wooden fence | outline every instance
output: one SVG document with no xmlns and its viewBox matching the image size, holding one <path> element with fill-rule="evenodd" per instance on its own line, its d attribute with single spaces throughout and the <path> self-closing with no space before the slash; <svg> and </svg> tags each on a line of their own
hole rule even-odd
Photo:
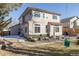
<svg viewBox="0 0 79 59">
<path fill-rule="evenodd" d="M 72 35 L 72 34 L 76 35 L 79 34 L 79 28 L 63 28 L 62 32 L 65 33 L 66 32 Z"/>
</svg>

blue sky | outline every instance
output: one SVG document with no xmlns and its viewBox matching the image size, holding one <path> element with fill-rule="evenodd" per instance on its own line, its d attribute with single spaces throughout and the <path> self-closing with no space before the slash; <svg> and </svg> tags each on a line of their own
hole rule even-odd
<svg viewBox="0 0 79 59">
<path fill-rule="evenodd" d="M 75 4 L 71 3 L 67 4 L 69 3 L 24 3 L 26 4 L 22 4 L 22 6 L 17 9 L 19 10 L 13 11 L 11 12 L 10 15 L 13 19 L 14 22 L 18 22 L 18 19 L 23 12 L 27 7 L 34 7 L 44 9 L 50 11 L 54 12 L 52 11 L 57 12 L 61 14 L 61 19 L 72 16 L 79 16 L 79 4 L 77 3 L 73 3 Z"/>
</svg>

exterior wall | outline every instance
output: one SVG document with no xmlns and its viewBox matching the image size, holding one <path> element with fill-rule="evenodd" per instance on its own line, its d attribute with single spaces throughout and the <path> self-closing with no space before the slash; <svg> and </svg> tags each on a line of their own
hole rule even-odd
<svg viewBox="0 0 79 59">
<path fill-rule="evenodd" d="M 32 16 L 30 16 L 31 11 L 27 11 L 29 12 L 27 13 L 23 16 L 22 15 L 19 21 L 20 23 L 21 32 L 20 36 L 22 36 L 27 37 L 29 33 L 29 26 L 28 22 L 30 21 Z M 27 31 L 26 33 L 26 29 L 27 27 Z"/>
<path fill-rule="evenodd" d="M 52 19 L 52 16 L 55 14 L 50 14 L 42 12 L 40 12 L 40 16 L 41 15 L 38 19 L 38 17 L 32 17 L 33 22 L 34 21 L 47 23 L 50 22 L 55 22 L 58 23 L 56 22 L 60 23 L 60 16 L 56 15 L 57 17 L 57 19 Z M 32 14 L 34 14 L 35 11 L 32 10 Z M 45 14 L 45 18 L 43 18 L 43 14 Z"/>
<path fill-rule="evenodd" d="M 28 12 L 30 13 L 24 15 L 24 19 L 23 16 L 22 17 L 20 20 L 21 30 L 21 35 L 25 36 L 23 37 L 28 37 L 30 35 L 41 35 L 39 34 L 46 35 L 47 34 L 46 29 L 46 25 L 48 25 L 48 22 L 53 22 L 60 23 L 60 16 L 56 15 L 57 17 L 57 19 L 52 19 L 52 16 L 55 14 L 50 14 L 42 12 L 40 12 L 40 15 L 42 16 L 38 17 L 34 17 L 33 15 L 35 11 L 32 10 L 32 12 Z M 35 30 L 34 26 L 35 28 L 34 24 L 40 24 L 40 33 L 36 33 L 33 31 Z M 25 28 L 27 27 L 27 32 L 25 32 Z M 45 18 L 43 18 L 43 14 L 45 14 Z M 62 33 L 57 34 L 56 32 L 56 35 L 58 35 Z M 23 21 L 24 20 L 24 23 L 22 23 Z M 32 15 L 29 14 L 32 13 Z M 61 29 L 62 29 L 62 28 L 61 27 Z"/>
<path fill-rule="evenodd" d="M 78 27 L 79 25 L 79 19 L 77 19 L 76 24 Z"/>
<path fill-rule="evenodd" d="M 30 21 L 29 24 L 29 35 L 37 35 L 44 34 L 42 35 L 47 34 L 46 31 L 46 24 L 37 22 L 35 23 L 32 22 L 34 21 Z M 35 28 L 34 24 L 40 24 L 40 33 L 36 33 L 33 31 L 35 30 L 34 26 Z"/>
<path fill-rule="evenodd" d="M 54 28 L 53 27 L 55 26 L 49 26 L 49 34 L 50 36 L 54 36 Z"/>
<path fill-rule="evenodd" d="M 44 34 L 42 35 L 47 34 L 46 29 L 46 25 L 48 25 L 48 22 L 54 22 L 58 23 L 56 22 L 60 23 L 60 19 L 58 15 L 57 17 L 57 21 L 56 19 L 52 19 L 52 16 L 54 15 L 42 12 L 40 12 L 41 17 L 40 15 L 40 17 L 35 17 L 33 16 L 31 20 L 30 22 L 29 20 L 29 35 L 37 35 Z M 34 28 L 34 24 L 40 24 L 40 33 L 35 33 L 34 31 L 35 29 Z M 43 18 L 43 14 L 45 14 L 45 18 Z M 34 12 L 36 11 L 32 11 L 32 15 Z"/>
<path fill-rule="evenodd" d="M 77 19 L 75 16 L 74 18 L 70 20 L 70 28 L 73 28 L 74 26 L 74 21 L 78 20 Z"/>
<path fill-rule="evenodd" d="M 63 25 L 63 27 L 67 27 L 70 28 L 70 22 L 71 21 L 62 23 Z"/>
<path fill-rule="evenodd" d="M 59 32 L 56 32 L 55 35 L 57 36 L 61 36 L 62 34 L 62 26 L 59 26 Z"/>
<path fill-rule="evenodd" d="M 21 32 L 20 36 L 22 36 L 27 37 L 29 33 L 29 26 L 27 22 L 26 24 L 22 25 L 20 25 L 20 32 Z"/>
<path fill-rule="evenodd" d="M 73 19 L 70 19 L 70 21 L 64 22 L 64 25 L 66 25 L 65 23 L 71 23 L 67 25 L 67 28 L 63 28 L 62 32 L 63 32 L 64 35 L 65 32 L 68 32 L 69 33 L 69 35 L 76 35 L 76 34 L 79 34 L 79 19 L 77 17 L 74 17 Z M 69 27 L 68 26 L 69 26 Z"/>
<path fill-rule="evenodd" d="M 74 28 L 78 27 L 79 25 L 79 19 L 76 17 L 75 17 L 71 19 L 68 20 L 70 21 L 66 21 L 62 23 L 63 25 L 63 27 Z M 63 20 L 62 19 L 62 21 L 63 21 Z"/>
<path fill-rule="evenodd" d="M 54 26 L 52 25 L 50 25 L 49 32 L 50 36 L 61 36 L 62 34 L 62 26 L 58 26 L 59 28 L 59 32 L 55 32 Z"/>
<path fill-rule="evenodd" d="M 8 29 L 10 29 L 10 35 L 18 35 L 19 33 L 19 25 L 15 25 L 17 26 L 14 26 Z"/>
</svg>

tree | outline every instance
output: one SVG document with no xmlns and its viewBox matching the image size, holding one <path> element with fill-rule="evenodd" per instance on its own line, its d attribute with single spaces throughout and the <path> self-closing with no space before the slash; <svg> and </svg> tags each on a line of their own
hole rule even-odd
<svg viewBox="0 0 79 59">
<path fill-rule="evenodd" d="M 5 17 L 7 17 L 11 11 L 19 9 L 17 8 L 19 7 L 23 4 L 19 3 L 0 3 L 0 31 L 1 33 L 3 29 L 10 23 L 11 23 L 11 19 L 13 18 L 10 18 L 6 21 L 4 21 Z"/>
<path fill-rule="evenodd" d="M 0 19 L 4 19 L 7 15 L 8 16 L 10 11 L 17 10 L 18 8 L 19 7 L 23 4 L 20 3 L 0 3 Z"/>
</svg>

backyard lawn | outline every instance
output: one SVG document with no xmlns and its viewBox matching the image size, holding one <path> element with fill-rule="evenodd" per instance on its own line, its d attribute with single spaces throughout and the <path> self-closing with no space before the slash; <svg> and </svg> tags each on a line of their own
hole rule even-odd
<svg viewBox="0 0 79 59">
<path fill-rule="evenodd" d="M 12 48 L 8 48 L 5 50 L 0 50 L 0 55 L 3 56 L 16 56 L 21 55 L 34 56 L 69 56 L 76 55 L 77 56 L 78 55 L 79 57 L 79 45 L 77 45 L 75 44 L 76 40 L 77 39 L 70 40 L 71 42 L 71 43 L 69 47 L 65 47 L 63 44 L 63 41 L 54 41 L 53 43 L 53 40 L 50 44 L 50 42 L 46 44 L 39 43 L 41 44 L 37 43 L 40 45 L 31 45 L 30 47 L 28 43 L 28 46 L 26 42 L 18 42 L 15 40 L 13 40 L 14 44 L 13 43 Z M 31 42 L 34 43 L 36 42 Z"/>
</svg>

